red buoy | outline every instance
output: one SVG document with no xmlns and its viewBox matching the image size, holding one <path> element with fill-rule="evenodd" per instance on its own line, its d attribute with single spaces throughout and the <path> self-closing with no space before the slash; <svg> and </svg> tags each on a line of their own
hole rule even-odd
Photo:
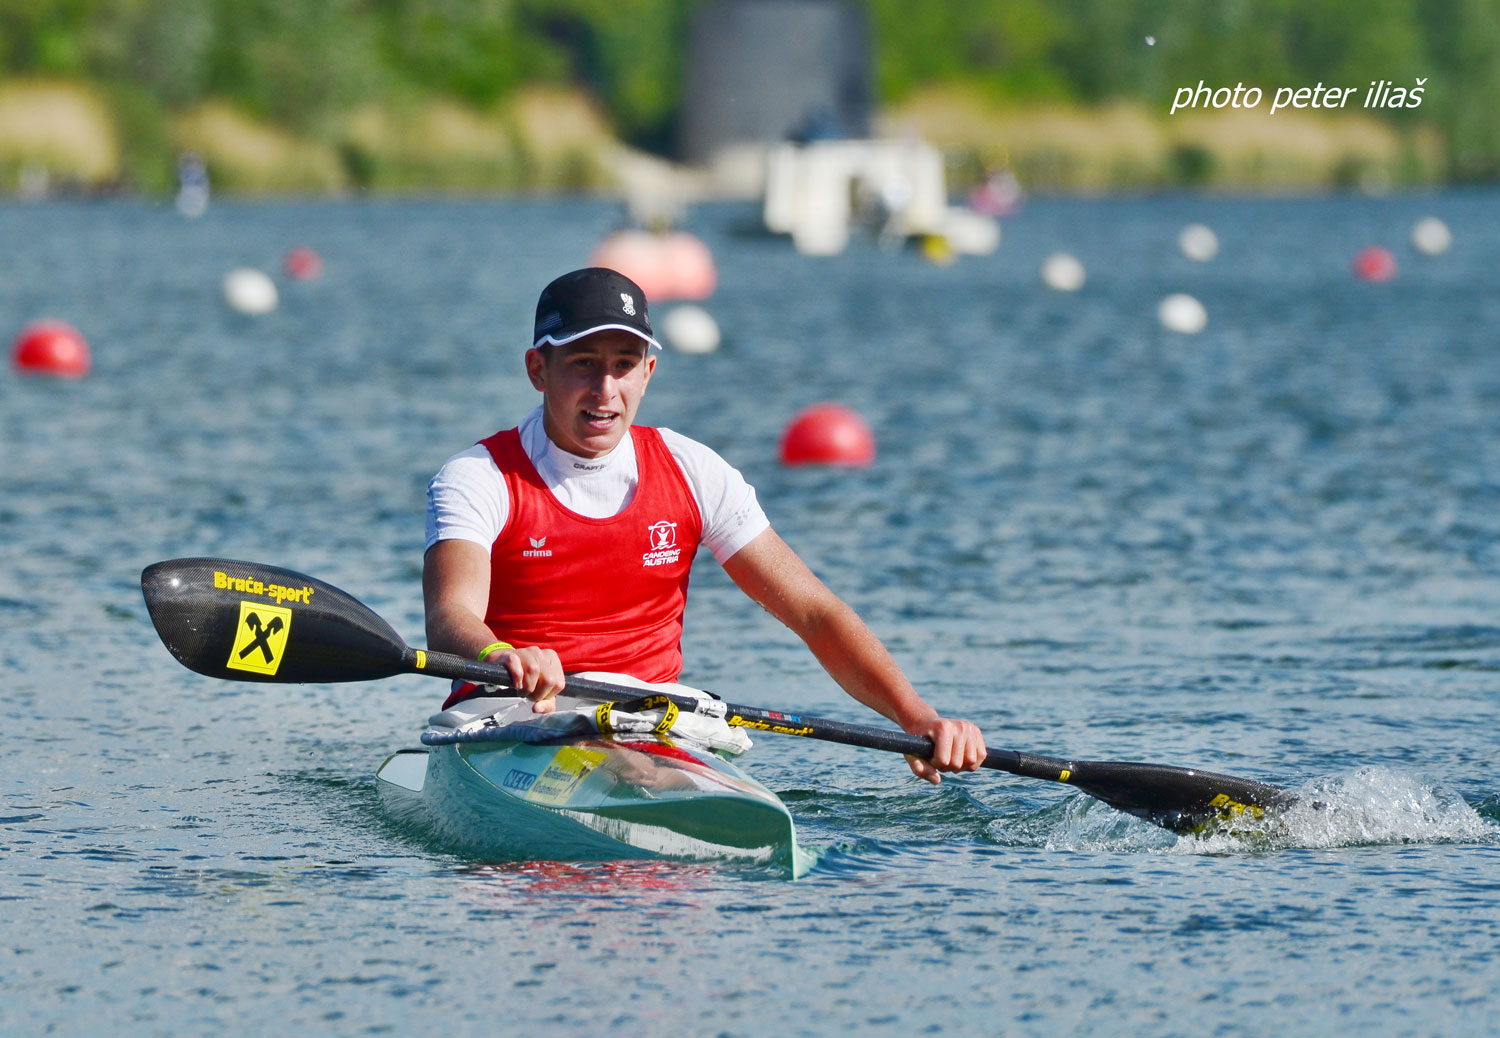
<svg viewBox="0 0 1500 1038">
<path fill-rule="evenodd" d="M 869 466 L 875 458 L 874 437 L 869 427 L 858 413 L 842 405 L 822 402 L 800 412 L 785 430 L 780 447 L 780 459 L 784 465 L 817 464 L 847 466 Z"/>
<path fill-rule="evenodd" d="M 299 246 L 288 251 L 283 260 L 283 267 L 288 276 L 298 280 L 314 280 L 323 274 L 323 263 L 318 253 L 312 248 L 305 246 Z"/>
<path fill-rule="evenodd" d="M 1397 262 L 1391 251 L 1381 246 L 1372 245 L 1360 249 L 1356 254 L 1352 264 L 1354 274 L 1361 280 L 1377 282 L 1390 281 L 1397 273 Z"/>
<path fill-rule="evenodd" d="M 91 366 L 91 357 L 88 345 L 81 334 L 69 324 L 54 320 L 40 320 L 27 325 L 13 343 L 12 363 L 15 369 L 21 374 L 44 375 L 77 379 L 87 375 Z"/>
</svg>

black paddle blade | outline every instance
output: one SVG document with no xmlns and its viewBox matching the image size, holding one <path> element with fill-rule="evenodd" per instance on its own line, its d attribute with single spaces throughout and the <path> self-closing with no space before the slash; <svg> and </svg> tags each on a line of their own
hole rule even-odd
<svg viewBox="0 0 1500 1038">
<path fill-rule="evenodd" d="M 1074 763 L 1064 781 L 1117 809 L 1177 833 L 1196 833 L 1260 819 L 1268 813 L 1288 808 L 1298 799 L 1286 789 L 1246 779 L 1212 772 L 1156 764 L 1125 762 L 1082 761 Z"/>
<path fill-rule="evenodd" d="M 414 652 L 384 620 L 349 594 L 311 577 L 285 569 L 253 563 L 211 558 L 187 558 L 154 563 L 142 572 L 142 589 L 151 619 L 164 644 L 177 660 L 196 672 L 224 679 L 288 683 L 356 681 L 381 678 L 410 670 Z"/>
</svg>

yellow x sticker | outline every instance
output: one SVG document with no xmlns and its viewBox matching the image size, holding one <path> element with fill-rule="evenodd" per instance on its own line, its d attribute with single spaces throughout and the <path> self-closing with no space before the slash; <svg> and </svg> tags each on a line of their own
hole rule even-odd
<svg viewBox="0 0 1500 1038">
<path fill-rule="evenodd" d="M 292 609 L 242 600 L 236 637 L 226 665 L 232 669 L 275 675 L 284 655 L 292 620 Z"/>
</svg>

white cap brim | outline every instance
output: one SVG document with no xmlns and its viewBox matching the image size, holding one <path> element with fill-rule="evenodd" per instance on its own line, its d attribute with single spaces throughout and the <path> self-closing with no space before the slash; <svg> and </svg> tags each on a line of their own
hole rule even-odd
<svg viewBox="0 0 1500 1038">
<path fill-rule="evenodd" d="M 597 332 L 608 330 L 619 330 L 627 332 L 644 340 L 652 347 L 661 350 L 663 346 L 654 338 L 643 334 L 636 328 L 621 324 L 610 323 L 596 326 L 562 337 L 557 337 L 549 334 L 538 339 L 533 343 L 533 348 L 539 348 L 545 345 L 563 345 Z"/>
</svg>

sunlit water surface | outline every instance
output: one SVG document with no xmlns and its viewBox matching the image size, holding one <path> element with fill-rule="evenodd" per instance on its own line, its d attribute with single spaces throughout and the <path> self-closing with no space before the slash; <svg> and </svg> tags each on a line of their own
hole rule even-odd
<svg viewBox="0 0 1500 1038">
<path fill-rule="evenodd" d="M 818 864 L 803 881 L 712 863 L 480 863 L 447 856 L 382 817 L 371 776 L 386 752 L 411 743 L 443 690 L 430 678 L 318 687 L 218 683 L 181 669 L 155 639 L 138 590 L 140 568 L 158 559 L 204 553 L 287 565 L 349 589 L 419 644 L 423 487 L 442 460 L 533 406 L 519 361 L 539 286 L 582 261 L 617 217 L 605 203 L 218 205 L 196 222 L 159 205 L 90 204 L 0 208 L 0 234 L 13 243 L 0 285 L 11 327 L 47 314 L 73 321 L 92 341 L 96 370 L 79 384 L 0 375 L 0 691 L 7 761 L 0 777 L 0 1029 L 6 1033 L 627 1033 L 648 1035 L 1482 1033 L 1495 1027 L 1500 961 L 1500 621 L 1500 230 L 1493 193 L 1382 200 L 1035 202 L 1006 224 L 1000 252 L 942 268 L 859 241 L 842 259 L 800 259 L 783 240 L 746 233 L 753 210 L 707 207 L 690 224 L 716 252 L 721 289 L 709 305 L 727 335 L 717 355 L 663 357 L 641 417 L 706 440 L 749 476 L 779 530 L 873 625 L 932 703 L 981 723 L 993 745 L 1072 756 L 1196 765 L 1296 787 L 1324 805 L 1239 837 L 1176 838 L 1060 787 L 987 773 L 925 787 L 889 755 L 766 735 L 746 762 L 789 806 Z M 689 610 L 685 678 L 749 704 L 872 721 L 703 557 Z M 857 408 L 877 431 L 879 460 L 868 470 L 782 469 L 775 460 L 780 430 L 802 406 L 830 398 Z M 222 306 L 218 281 L 234 265 L 276 268 L 297 243 L 320 250 L 325 277 L 282 286 L 280 309 L 251 319 Z M 1155 305 L 1172 290 L 1198 295 L 1211 321 L 1196 338 L 1161 330 Z M 1089 267 L 1081 293 L 1047 293 L 1035 274 L 1043 257 L 1063 248 Z M 1402 270 L 1386 285 L 1356 283 L 1348 259 L 1371 241 L 1392 245 Z M 1421 257 L 1404 244 L 1410 223 L 1432 211 L 1456 229 L 1449 255 Z M 1214 225 L 1225 248 L 1206 266 L 1175 253 L 1176 232 L 1193 220 Z"/>
</svg>

